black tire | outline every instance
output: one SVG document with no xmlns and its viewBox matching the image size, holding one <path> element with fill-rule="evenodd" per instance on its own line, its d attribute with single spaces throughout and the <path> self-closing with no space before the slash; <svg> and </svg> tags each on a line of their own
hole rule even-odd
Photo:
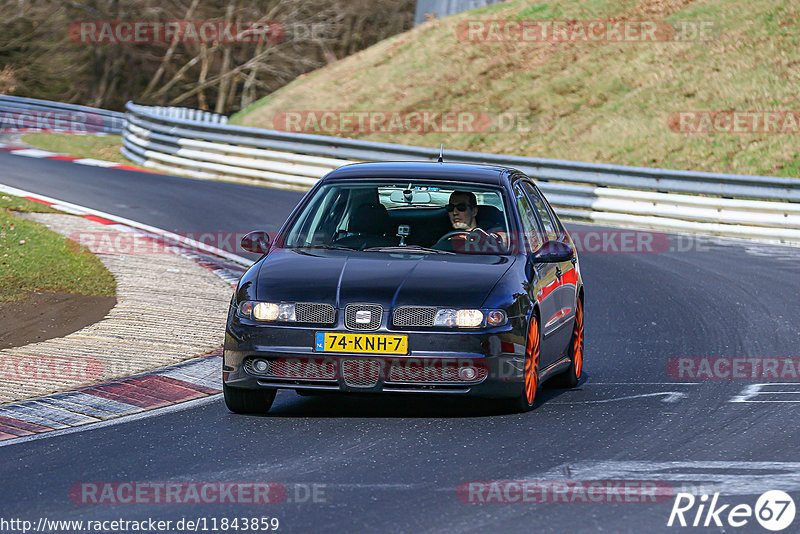
<svg viewBox="0 0 800 534">
<path fill-rule="evenodd" d="M 567 351 L 570 359 L 570 366 L 566 371 L 554 377 L 551 382 L 552 387 L 568 389 L 577 386 L 582 372 L 584 351 L 583 304 L 580 299 L 577 302 L 575 320 L 573 326 L 573 331 Z"/>
<path fill-rule="evenodd" d="M 264 414 L 268 412 L 272 405 L 276 396 L 277 390 L 274 388 L 250 389 L 245 389 L 233 388 L 223 383 L 223 391 L 225 403 L 228 409 L 234 413 L 245 414 Z"/>
</svg>

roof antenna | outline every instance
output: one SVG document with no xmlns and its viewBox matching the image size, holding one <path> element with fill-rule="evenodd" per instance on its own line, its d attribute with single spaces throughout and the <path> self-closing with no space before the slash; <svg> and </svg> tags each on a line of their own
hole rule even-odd
<svg viewBox="0 0 800 534">
<path fill-rule="evenodd" d="M 438 163 L 443 163 L 443 144 L 441 144 L 440 153 L 438 160 Z"/>
</svg>

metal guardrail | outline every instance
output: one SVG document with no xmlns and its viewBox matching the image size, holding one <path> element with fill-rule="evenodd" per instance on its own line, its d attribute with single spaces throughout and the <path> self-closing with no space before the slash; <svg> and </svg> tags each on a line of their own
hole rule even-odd
<svg viewBox="0 0 800 534">
<path fill-rule="evenodd" d="M 3 131 L 25 131 L 48 130 L 94 133 L 122 133 L 123 141 L 122 153 L 134 162 L 160 170 L 206 179 L 220 178 L 306 190 L 334 168 L 358 161 L 437 161 L 439 149 L 252 128 L 227 124 L 227 116 L 188 108 L 143 106 L 128 102 L 126 114 L 95 108 L 0 94 L 0 126 Z M 711 173 L 587 163 L 550 159 L 446 150 L 445 160 L 515 167 L 534 178 L 561 216 L 609 224 L 670 231 L 741 237 L 800 244 L 800 179 Z"/>
<path fill-rule="evenodd" d="M 496 3 L 503 0 L 417 0 L 414 21 L 414 25 L 417 26 L 425 22 L 427 15 L 431 15 L 437 18 L 441 18 L 461 12 Z"/>
<path fill-rule="evenodd" d="M 438 149 L 253 128 L 227 124 L 227 116 L 180 107 L 150 107 L 127 103 L 125 114 L 101 109 L 0 94 L 0 125 L 4 131 L 54 130 L 93 133 L 123 133 L 123 155 L 144 166 L 199 178 L 222 178 L 303 190 L 312 187 L 320 177 L 342 165 L 358 161 L 414 160 L 437 161 Z M 710 173 L 586 163 L 560 160 L 446 150 L 445 160 L 515 167 L 536 179 L 561 216 L 640 228 L 752 238 L 800 244 L 800 179 Z"/>
<path fill-rule="evenodd" d="M 125 117 L 124 113 L 90 107 L 8 95 L 0 95 L 0 132 L 60 131 L 69 132 L 101 133 L 122 134 L 124 127 Z"/>
<path fill-rule="evenodd" d="M 171 107 L 154 106 L 149 109 L 158 115 L 172 118 L 220 124 L 226 124 L 228 120 L 227 116 L 222 114 L 190 108 L 169 106 Z"/>
<path fill-rule="evenodd" d="M 610 224 L 669 231 L 741 237 L 800 244 L 800 179 L 697 172 L 576 162 L 550 159 L 445 150 L 446 161 L 493 164 L 517 168 L 535 179 L 560 214 L 567 217 Z M 306 190 L 327 172 L 344 164 L 359 161 L 416 160 L 437 161 L 438 149 L 287 132 L 200 121 L 168 115 L 155 108 L 128 103 L 122 152 L 130 159 L 145 166 L 200 178 L 223 178 Z"/>
</svg>

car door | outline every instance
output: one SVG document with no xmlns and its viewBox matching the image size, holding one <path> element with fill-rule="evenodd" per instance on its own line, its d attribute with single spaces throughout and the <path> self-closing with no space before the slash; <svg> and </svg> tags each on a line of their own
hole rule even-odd
<svg viewBox="0 0 800 534">
<path fill-rule="evenodd" d="M 544 320 L 544 331 L 546 335 L 555 334 L 565 345 L 569 340 L 570 330 L 563 327 L 572 323 L 575 311 L 577 275 L 575 264 L 572 259 L 556 264 L 556 276 L 557 282 L 555 290 L 556 310 L 555 314 Z M 524 181 L 522 184 L 536 211 L 546 239 L 560 241 L 571 246 L 566 234 L 552 210 L 537 187 L 529 181 Z M 560 328 L 564 332 L 559 332 Z"/>
<path fill-rule="evenodd" d="M 559 283 L 556 274 L 556 264 L 550 263 L 540 263 L 535 266 L 528 292 L 531 301 L 539 303 L 540 320 L 542 323 L 557 313 L 559 308 L 555 291 Z M 542 246 L 544 239 L 535 209 L 520 183 L 516 183 L 513 189 L 521 224 L 520 244 L 522 249 L 527 248 L 528 253 L 534 252 Z M 543 334 L 540 345 L 540 368 L 544 368 L 553 363 L 558 354 L 557 344 L 551 342 L 551 338 Z M 544 328 L 540 328 L 543 333 Z"/>
</svg>

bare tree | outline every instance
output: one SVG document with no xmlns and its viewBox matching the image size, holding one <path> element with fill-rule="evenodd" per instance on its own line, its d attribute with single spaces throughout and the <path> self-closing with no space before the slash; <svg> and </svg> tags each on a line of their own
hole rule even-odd
<svg viewBox="0 0 800 534">
<path fill-rule="evenodd" d="M 414 0 L 209 0 L 83 0 L 79 3 L 57 3 L 47 0 L 0 0 L 0 77 L 6 89 L 22 95 L 121 109 L 128 100 L 160 105 L 175 104 L 208 109 L 212 101 L 215 111 L 229 113 L 245 106 L 279 88 L 304 73 L 346 56 L 411 27 L 413 20 Z M 182 39 L 177 33 L 171 41 L 98 43 L 69 31 L 80 21 L 147 21 L 164 23 L 174 21 L 210 21 L 234 24 L 236 38 L 205 42 Z M 253 32 L 246 23 L 272 25 L 267 39 L 253 39 Z"/>
</svg>

